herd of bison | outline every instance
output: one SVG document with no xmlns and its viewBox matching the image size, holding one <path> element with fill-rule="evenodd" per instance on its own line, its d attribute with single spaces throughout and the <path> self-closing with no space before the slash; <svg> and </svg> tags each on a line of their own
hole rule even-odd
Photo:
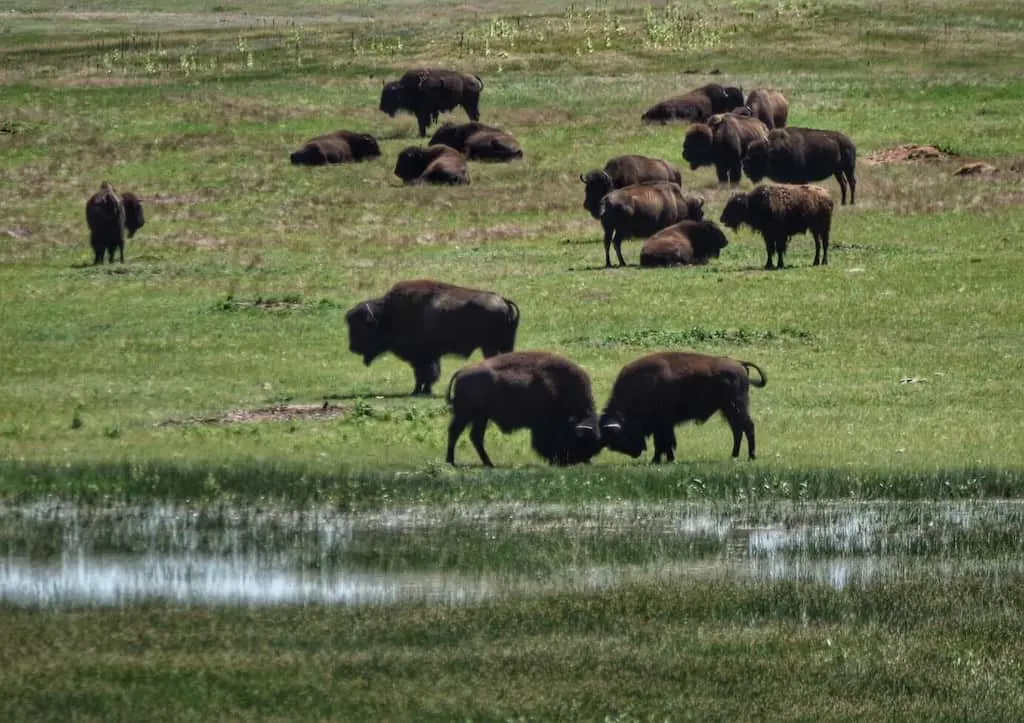
<svg viewBox="0 0 1024 723">
<path fill-rule="evenodd" d="M 653 436 L 653 462 L 674 461 L 676 424 L 704 420 L 721 411 L 733 433 L 732 457 L 738 457 L 744 435 L 750 459 L 755 457 L 755 427 L 749 413 L 749 386 L 765 387 L 766 373 L 753 363 L 697 353 L 662 351 L 634 360 L 620 371 L 604 410 L 598 415 L 587 373 L 571 360 L 550 352 L 513 351 L 521 314 L 516 303 L 495 293 L 428 280 L 399 281 L 384 296 L 359 303 L 346 314 L 351 352 L 361 355 L 365 364 L 388 352 L 411 364 L 415 379 L 413 394 L 429 395 L 441 375 L 440 360 L 445 354 L 467 357 L 480 348 L 485 358 L 454 373 L 445 394 L 452 411 L 446 458 L 454 466 L 456 442 L 468 425 L 472 443 L 484 465 L 492 466 L 484 445 L 485 430 L 491 420 L 504 432 L 528 428 L 534 450 L 549 463 L 565 465 L 587 462 L 605 447 L 638 458 Z M 787 127 L 788 100 L 778 91 L 757 89 L 744 98 L 740 88 L 710 84 L 657 104 L 641 115 L 643 123 L 687 122 L 681 153 L 692 169 L 714 165 L 720 182 L 738 183 L 743 172 L 756 184 L 766 178 L 775 182 L 731 195 L 719 221 L 733 231 L 745 225 L 763 235 L 767 269 L 783 268 L 788 238 L 810 231 L 815 243 L 814 265 L 828 264 L 829 237 L 834 203 L 829 190 L 809 183 L 835 177 L 844 203 L 854 204 L 856 148 L 848 136 L 837 131 Z M 622 240 L 644 238 L 640 266 L 703 264 L 729 243 L 720 227 L 704 217 L 704 199 L 683 191 L 680 172 L 666 160 L 625 154 L 609 160 L 603 169 L 582 174 L 585 208 L 604 228 L 605 265 L 611 267 L 611 247 L 623 267 Z M 518 140 L 502 129 L 480 123 L 479 100 L 485 84 L 479 77 L 449 70 L 416 69 L 383 86 L 379 109 L 392 117 L 401 110 L 417 116 L 420 138 L 446 112 L 462 106 L 471 122 L 442 125 L 425 147 L 410 146 L 399 152 L 394 173 L 406 183 L 470 184 L 467 160 L 514 161 L 524 155 Z M 95 263 L 124 259 L 124 242 L 145 224 L 141 200 L 106 183 L 85 205 Z M 382 154 L 375 136 L 342 130 L 312 138 L 290 156 L 292 164 L 319 165 L 375 159 Z"/>
</svg>

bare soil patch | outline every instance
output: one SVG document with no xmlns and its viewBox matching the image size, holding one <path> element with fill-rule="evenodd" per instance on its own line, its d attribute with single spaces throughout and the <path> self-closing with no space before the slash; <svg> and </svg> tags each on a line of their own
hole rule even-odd
<svg viewBox="0 0 1024 723">
<path fill-rule="evenodd" d="M 879 150 L 867 155 L 863 160 L 870 165 L 890 163 L 930 162 L 948 161 L 956 157 L 953 155 L 930 145 L 910 144 L 904 144 L 893 148 Z"/>
<path fill-rule="evenodd" d="M 347 414 L 350 408 L 339 405 L 332 405 L 325 401 L 321 404 L 284 404 L 248 410 L 244 409 L 230 411 L 220 415 L 204 417 L 194 417 L 178 420 L 167 420 L 156 425 L 162 427 L 216 424 L 220 425 L 240 423 L 261 422 L 275 422 L 332 419 Z"/>
</svg>

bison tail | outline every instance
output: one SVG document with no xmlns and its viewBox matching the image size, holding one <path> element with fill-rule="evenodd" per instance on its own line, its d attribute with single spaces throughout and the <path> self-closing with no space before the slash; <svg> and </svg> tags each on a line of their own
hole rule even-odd
<svg viewBox="0 0 1024 723">
<path fill-rule="evenodd" d="M 748 376 L 749 378 L 749 370 L 752 368 L 756 370 L 760 377 L 759 382 L 750 377 L 750 383 L 754 386 L 760 388 L 765 387 L 767 380 L 765 372 L 758 366 L 752 362 L 744 361 L 740 361 L 740 364 L 747 369 Z"/>
<path fill-rule="evenodd" d="M 455 383 L 458 377 L 461 370 L 457 370 L 452 376 L 447 387 L 445 398 L 447 404 L 450 408 L 453 404 L 453 398 L 452 394 Z"/>
<path fill-rule="evenodd" d="M 508 299 L 504 299 L 509 308 L 508 318 L 510 326 L 513 332 L 517 331 L 520 318 L 520 311 L 518 305 Z"/>
</svg>

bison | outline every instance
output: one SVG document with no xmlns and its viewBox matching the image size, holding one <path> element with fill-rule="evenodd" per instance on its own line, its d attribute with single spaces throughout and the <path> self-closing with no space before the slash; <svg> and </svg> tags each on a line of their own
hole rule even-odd
<svg viewBox="0 0 1024 723">
<path fill-rule="evenodd" d="M 785 127 L 788 119 L 788 101 L 780 91 L 767 89 L 754 89 L 747 97 L 745 105 L 750 111 L 752 115 L 760 120 L 770 129 Z"/>
<path fill-rule="evenodd" d="M 525 428 L 530 430 L 533 450 L 551 464 L 566 465 L 588 462 L 601 448 L 590 379 L 585 371 L 572 361 L 549 352 L 533 351 L 501 354 L 460 369 L 452 378 L 448 386 L 447 399 L 452 409 L 452 417 L 448 432 L 447 462 L 455 466 L 455 447 L 458 439 L 467 426 L 471 425 L 470 438 L 483 464 L 489 468 L 493 465 L 484 447 L 484 436 L 489 421 L 493 420 L 504 433 Z"/>
<path fill-rule="evenodd" d="M 607 267 L 611 267 L 610 248 L 613 242 L 620 266 L 626 265 L 621 252 L 622 240 L 637 237 L 645 238 L 670 225 L 686 219 L 702 220 L 704 199 L 698 196 L 686 195 L 678 184 L 666 182 L 627 185 L 608 194 L 601 201 L 599 215 L 604 231 L 604 247 Z"/>
<path fill-rule="evenodd" d="M 390 352 L 413 366 L 415 381 L 413 395 L 431 395 L 433 384 L 440 378 L 440 357 L 450 354 L 468 358 L 477 347 L 488 357 L 513 350 L 519 322 L 519 308 L 515 303 L 494 293 L 430 280 L 412 280 L 397 283 L 382 297 L 361 302 L 346 313 L 350 351 L 362 355 L 367 366 L 380 355 Z"/>
<path fill-rule="evenodd" d="M 783 258 L 790 236 L 810 231 L 815 241 L 814 265 L 828 264 L 829 237 L 834 203 L 827 189 L 813 185 L 780 185 L 761 185 L 748 193 L 736 192 L 728 201 L 720 217 L 721 223 L 734 231 L 744 224 L 761 233 L 764 240 L 767 254 L 766 269 L 772 269 L 772 254 L 777 254 L 778 260 L 777 269 L 784 268 Z"/>
<path fill-rule="evenodd" d="M 340 130 L 310 139 L 301 148 L 290 155 L 291 163 L 297 165 L 321 165 L 348 162 L 356 162 L 379 157 L 381 152 L 377 139 L 372 135 L 344 130 Z"/>
<path fill-rule="evenodd" d="M 119 253 L 119 262 L 124 263 L 125 237 L 131 238 L 145 223 L 141 200 L 134 193 L 128 192 L 119 195 L 108 181 L 103 181 L 100 190 L 89 198 L 86 204 L 86 218 L 90 233 L 90 242 L 94 255 L 94 264 L 101 264 L 106 256 L 109 263 L 113 263 L 115 251 Z"/>
<path fill-rule="evenodd" d="M 510 161 L 522 158 L 523 154 L 521 146 L 515 138 L 501 129 L 473 121 L 463 124 L 444 123 L 434 134 L 429 141 L 430 145 L 443 144 L 453 148 L 466 155 L 469 160 L 496 161 Z"/>
<path fill-rule="evenodd" d="M 425 148 L 412 146 L 405 148 L 399 155 L 395 167 L 394 174 L 400 178 L 407 184 L 427 183 L 457 185 L 470 184 L 470 178 L 465 155 L 450 147 L 442 144 L 436 144 Z"/>
<path fill-rule="evenodd" d="M 594 170 L 580 176 L 580 180 L 585 184 L 585 196 L 583 207 L 597 220 L 600 216 L 600 203 L 602 198 L 613 190 L 634 184 L 663 181 L 681 184 L 681 175 L 673 165 L 659 158 L 652 158 L 640 155 L 624 155 L 611 158 L 601 170 Z"/>
<path fill-rule="evenodd" d="M 833 175 L 840 186 L 842 205 L 846 204 L 846 190 L 849 183 L 851 205 L 855 203 L 856 181 L 855 177 L 856 149 L 851 139 L 842 132 L 790 127 L 772 130 L 764 140 L 754 142 L 749 145 L 742 164 L 744 172 L 756 184 L 766 177 L 779 183 L 802 184 L 823 180 Z"/>
<path fill-rule="evenodd" d="M 742 90 L 736 87 L 724 87 L 718 84 L 709 84 L 690 91 L 683 95 L 674 97 L 661 102 L 646 111 L 641 117 L 644 124 L 657 122 L 663 124 L 673 121 L 696 122 L 704 122 L 714 114 L 727 112 L 744 105 Z"/>
<path fill-rule="evenodd" d="M 765 124 L 755 117 L 727 113 L 712 116 L 707 124 L 701 123 L 694 124 L 688 129 L 683 141 L 682 156 L 689 163 L 692 170 L 714 164 L 719 182 L 739 183 L 742 175 L 742 160 L 749 145 L 756 140 L 764 139 L 769 131 Z"/>
<path fill-rule="evenodd" d="M 728 241 L 724 233 L 714 222 L 705 220 L 700 221 L 684 220 L 659 231 L 645 240 L 640 252 L 640 267 L 649 267 L 706 264 L 710 258 L 718 258 L 722 249 L 727 246 Z"/>
<path fill-rule="evenodd" d="M 689 421 L 703 423 L 719 410 L 729 423 L 733 434 L 733 458 L 739 457 L 742 435 L 746 435 L 749 458 L 755 460 L 755 428 L 749 413 L 749 386 L 764 387 L 766 383 L 765 371 L 751 362 L 697 353 L 664 351 L 647 355 L 628 364 L 621 370 L 613 386 L 610 398 L 599 420 L 600 442 L 611 449 L 637 458 L 646 450 L 646 436 L 654 435 L 653 463 L 659 464 L 664 456 L 669 463 L 675 459 L 676 440 L 674 426 Z M 749 376 L 749 369 L 756 369 L 761 379 L 757 381 Z"/>
<path fill-rule="evenodd" d="M 483 81 L 477 76 L 446 69 L 414 69 L 405 73 L 399 80 L 385 83 L 380 98 L 380 110 L 393 118 L 398 111 L 407 111 L 416 116 L 419 127 L 419 137 L 425 137 L 427 127 L 437 121 L 439 113 L 450 111 L 460 105 L 472 121 L 479 121 L 479 98 L 484 86 Z"/>
</svg>

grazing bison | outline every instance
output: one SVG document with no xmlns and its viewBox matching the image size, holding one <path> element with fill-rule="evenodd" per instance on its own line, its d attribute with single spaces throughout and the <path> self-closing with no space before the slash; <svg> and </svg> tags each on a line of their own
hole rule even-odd
<svg viewBox="0 0 1024 723">
<path fill-rule="evenodd" d="M 443 144 L 453 148 L 466 155 L 469 160 L 496 161 L 510 161 L 522 158 L 523 154 L 521 146 L 515 138 L 501 129 L 473 121 L 459 125 L 447 122 L 436 131 L 429 141 L 430 145 Z"/>
<path fill-rule="evenodd" d="M 633 361 L 622 369 L 613 386 L 610 398 L 598 422 L 601 442 L 610 449 L 638 458 L 646 448 L 646 436 L 654 436 L 654 464 L 660 463 L 663 455 L 668 462 L 674 461 L 676 444 L 674 426 L 689 421 L 703 423 L 720 410 L 734 433 L 732 457 L 739 457 L 742 435 L 746 435 L 749 457 L 755 460 L 755 428 L 749 413 L 749 386 L 765 387 L 766 374 L 755 364 L 730 358 L 683 352 L 658 352 Z M 758 371 L 761 381 L 755 381 L 748 376 L 751 368 Z"/>
<path fill-rule="evenodd" d="M 719 182 L 739 183 L 742 176 L 742 160 L 750 144 L 756 140 L 764 139 L 768 133 L 768 127 L 755 117 L 728 113 L 712 116 L 707 124 L 699 123 L 692 125 L 686 132 L 683 143 L 682 156 L 690 165 L 692 171 L 704 166 L 714 164 Z"/>
<path fill-rule="evenodd" d="M 373 135 L 341 130 L 311 138 L 298 150 L 290 155 L 291 164 L 302 165 L 321 165 L 348 162 L 357 162 L 378 157 L 382 154 L 377 140 Z"/>
<path fill-rule="evenodd" d="M 109 263 L 113 263 L 115 251 L 119 253 L 119 261 L 124 263 L 124 253 L 125 237 L 131 238 L 145 223 L 141 200 L 134 194 L 129 192 L 119 195 L 108 181 L 103 181 L 99 191 L 88 199 L 86 206 L 86 218 L 90 233 L 90 243 L 94 253 L 94 264 L 101 264 L 106 254 Z"/>
<path fill-rule="evenodd" d="M 519 321 L 519 309 L 515 303 L 491 292 L 461 287 L 431 280 L 414 280 L 396 283 L 383 297 L 361 302 L 346 313 L 351 352 L 362 355 L 366 366 L 383 353 L 390 352 L 412 365 L 415 378 L 414 394 L 430 395 L 433 385 L 440 376 L 440 357 L 450 354 L 468 358 L 479 347 L 486 358 L 513 350 Z"/>
<path fill-rule="evenodd" d="M 747 97 L 745 106 L 750 110 L 752 115 L 760 120 L 770 129 L 785 127 L 788 119 L 788 101 L 782 93 L 776 90 L 762 89 L 754 89 Z"/>
<path fill-rule="evenodd" d="M 450 111 L 460 105 L 472 121 L 479 121 L 479 97 L 484 84 L 478 76 L 465 74 L 456 71 L 440 69 L 415 69 L 405 73 L 399 80 L 385 83 L 381 95 L 379 110 L 393 117 L 400 111 L 408 111 L 417 117 L 420 137 L 425 137 L 427 127 L 437 121 L 439 113 Z"/>
<path fill-rule="evenodd" d="M 704 122 L 714 114 L 727 112 L 744 105 L 742 90 L 736 87 L 724 87 L 718 84 L 708 84 L 682 95 L 662 101 L 646 111 L 641 117 L 643 122 L 648 123 L 657 122 L 663 124 L 673 121 L 696 122 Z"/>
<path fill-rule="evenodd" d="M 400 178 L 407 184 L 427 183 L 457 185 L 470 184 L 470 178 L 465 156 L 449 146 L 439 144 L 429 146 L 425 148 L 412 146 L 405 148 L 399 155 L 395 167 L 394 174 Z"/>
<path fill-rule="evenodd" d="M 635 184 L 663 181 L 681 184 L 681 174 L 673 165 L 659 158 L 652 158 L 640 155 L 624 155 L 611 158 L 605 165 L 603 170 L 594 170 L 580 176 L 580 180 L 585 184 L 585 196 L 583 207 L 597 220 L 600 216 L 600 203 L 602 198 L 613 190 Z"/>
<path fill-rule="evenodd" d="M 621 252 L 621 244 L 623 240 L 636 237 L 645 238 L 670 225 L 686 219 L 699 220 L 703 218 L 703 197 L 683 194 L 682 187 L 674 183 L 659 182 L 633 185 L 618 189 L 606 195 L 601 201 L 599 215 L 604 231 L 604 247 L 607 267 L 611 267 L 610 246 L 614 244 L 620 267 L 626 265 Z"/>
<path fill-rule="evenodd" d="M 447 463 L 454 465 L 456 440 L 471 423 L 470 438 L 483 464 L 489 468 L 493 465 L 484 447 L 484 435 L 489 421 L 493 420 L 504 433 L 525 428 L 531 431 L 533 449 L 550 464 L 565 465 L 586 462 L 601 450 L 595 408 L 588 374 L 572 361 L 551 353 L 534 351 L 501 354 L 461 369 L 452 377 L 448 388 L 447 399 L 452 409 L 452 418 L 448 432 Z"/>
<path fill-rule="evenodd" d="M 662 229 L 644 241 L 640 255 L 640 267 L 649 267 L 706 264 L 710 258 L 718 258 L 722 249 L 727 246 L 728 241 L 724 233 L 714 222 L 706 220 L 697 221 L 685 220 Z"/>
<path fill-rule="evenodd" d="M 840 186 L 842 205 L 846 204 L 846 190 L 849 183 L 851 205 L 855 203 L 856 181 L 855 177 L 856 149 L 850 138 L 841 132 L 791 127 L 772 130 L 764 140 L 754 142 L 749 145 L 742 166 L 747 176 L 755 183 L 767 178 L 780 183 L 802 184 L 823 180 L 833 175 Z"/>
<path fill-rule="evenodd" d="M 828 190 L 816 185 L 761 185 L 748 193 L 736 192 L 728 201 L 720 217 L 720 222 L 734 231 L 744 224 L 763 235 L 767 254 L 766 269 L 772 269 L 772 254 L 778 255 L 777 269 L 784 268 L 783 258 L 789 238 L 794 235 L 811 231 L 815 242 L 814 265 L 828 264 L 829 236 L 834 203 Z"/>
</svg>

